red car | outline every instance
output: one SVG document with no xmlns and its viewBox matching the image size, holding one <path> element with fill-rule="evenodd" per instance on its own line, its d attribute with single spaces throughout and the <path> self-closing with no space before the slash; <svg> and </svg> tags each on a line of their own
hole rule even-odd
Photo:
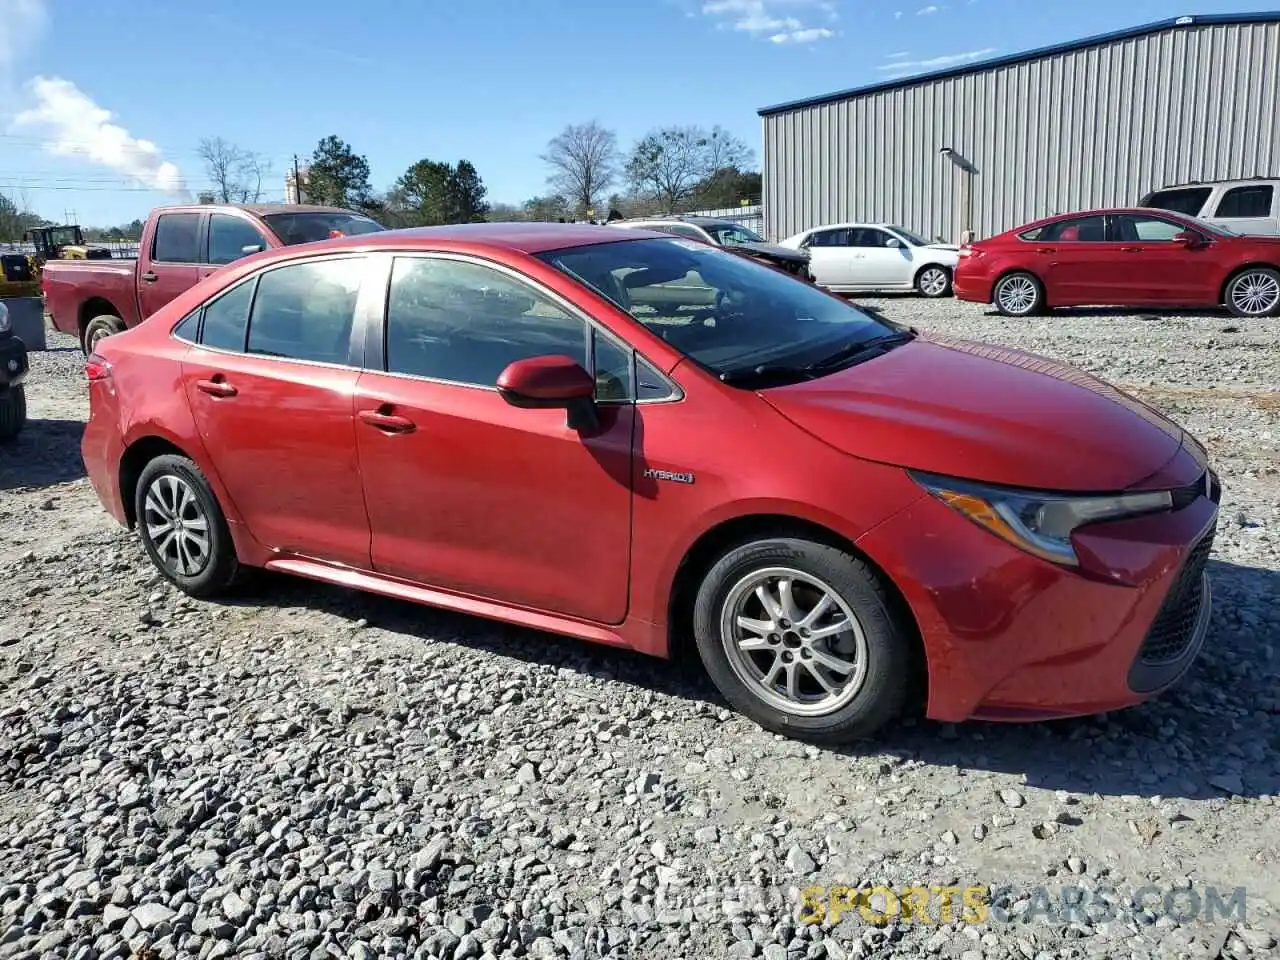
<svg viewBox="0 0 1280 960">
<path fill-rule="evenodd" d="M 1280 237 L 1242 236 L 1221 226 L 1171 212 L 1137 208 L 1088 211 L 1047 218 L 961 248 L 953 289 L 959 299 L 992 304 L 1004 315 L 1022 317 L 1056 307 L 1091 305 L 1191 307 L 1217 308 L 1223 305 L 1242 318 L 1280 315 Z"/>
<path fill-rule="evenodd" d="M 478 224 L 374 234 L 255 254 L 200 282 L 134 329 L 101 340 L 87 363 L 92 408 L 82 452 L 100 500 L 121 524 L 137 527 L 151 560 L 180 589 L 203 598 L 228 588 L 243 568 L 268 568 L 671 658 L 685 654 L 687 638 L 729 702 L 767 728 L 818 742 L 871 734 L 918 700 L 932 718 L 1019 720 L 1091 713 L 1133 704 L 1174 683 L 1198 655 L 1211 609 L 1206 567 L 1221 491 L 1200 444 L 1159 414 L 1089 376 L 1024 352 L 928 337 L 884 322 L 802 281 L 720 249 L 661 234 L 584 225 Z"/>
</svg>

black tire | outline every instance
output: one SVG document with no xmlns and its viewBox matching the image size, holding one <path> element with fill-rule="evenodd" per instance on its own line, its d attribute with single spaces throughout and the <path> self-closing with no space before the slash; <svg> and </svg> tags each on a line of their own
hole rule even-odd
<svg viewBox="0 0 1280 960">
<path fill-rule="evenodd" d="M 1033 274 L 1023 271 L 1014 271 L 999 278 L 992 291 L 993 304 L 1002 315 L 1013 317 L 1029 317 L 1043 312 L 1045 304 L 1045 296 L 1043 284 Z M 1015 283 L 1020 290 L 1033 292 L 1031 298 L 1018 301 L 1019 306 L 1013 306 L 1014 298 L 1011 296 Z"/>
<path fill-rule="evenodd" d="M 728 551 L 707 573 L 698 590 L 694 606 L 693 627 L 699 655 L 713 683 L 735 708 L 767 730 L 816 743 L 843 743 L 872 736 L 900 715 L 913 688 L 913 640 L 909 627 L 895 609 L 877 575 L 863 561 L 835 547 L 789 536 L 752 540 Z M 858 621 L 864 642 L 865 671 L 859 684 L 854 684 L 850 700 L 819 713 L 788 711 L 771 700 L 762 680 L 743 676 L 743 656 L 732 657 L 727 648 L 738 640 L 725 636 L 725 621 L 737 622 L 736 595 L 751 603 L 750 578 L 772 568 L 797 572 L 828 586 Z M 778 660 L 787 657 L 789 644 L 813 644 L 798 637 L 799 621 L 779 636 L 772 635 L 768 642 L 775 645 L 754 651 L 777 669 Z M 793 671 L 803 663 L 797 658 L 816 656 L 797 645 Z M 804 665 L 810 684 L 815 683 L 812 667 Z M 846 657 L 826 646 L 824 653 Z M 772 697 L 784 697 L 776 689 Z"/>
<path fill-rule="evenodd" d="M 135 492 L 135 512 L 139 533 L 149 557 L 160 572 L 187 595 L 200 598 L 211 597 L 227 590 L 237 579 L 240 567 L 225 517 L 207 481 L 194 462 L 183 456 L 167 454 L 153 459 L 143 468 Z M 168 492 L 174 488 L 173 479 L 190 491 L 195 503 L 187 511 L 177 510 L 193 531 L 198 531 L 193 520 L 204 519 L 208 545 L 204 561 L 196 568 L 181 569 L 181 556 L 173 543 L 157 542 L 150 530 L 149 518 L 165 519 L 148 506 L 148 496 L 154 489 L 161 505 L 174 503 Z"/>
<path fill-rule="evenodd" d="M 929 264 L 919 270 L 915 279 L 915 286 L 918 293 L 926 298 L 942 298 L 952 295 L 952 272 L 946 267 L 936 264 Z M 941 286 L 933 279 L 940 274 L 942 278 Z"/>
<path fill-rule="evenodd" d="M 82 348 L 86 356 L 92 354 L 97 342 L 102 338 L 122 332 L 125 327 L 120 317 L 108 314 L 102 314 L 92 318 L 86 326 L 82 341 Z"/>
<path fill-rule="evenodd" d="M 1262 318 L 1280 315 L 1280 271 L 1265 267 L 1256 266 L 1243 269 L 1226 284 L 1224 299 L 1226 307 L 1236 316 L 1244 318 Z"/>
<path fill-rule="evenodd" d="M 9 442 L 16 438 L 25 424 L 27 417 L 24 385 L 20 384 L 11 387 L 0 394 L 0 442 Z"/>
</svg>

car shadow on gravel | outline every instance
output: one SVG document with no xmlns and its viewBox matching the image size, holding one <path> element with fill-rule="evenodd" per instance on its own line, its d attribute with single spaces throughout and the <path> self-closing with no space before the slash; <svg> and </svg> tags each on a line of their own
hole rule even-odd
<svg viewBox="0 0 1280 960">
<path fill-rule="evenodd" d="M 1271 643 L 1280 633 L 1280 571 L 1215 561 L 1210 565 L 1215 587 L 1214 614 L 1204 653 L 1180 685 L 1147 703 L 1107 715 L 1031 724 L 1007 724 L 972 721 L 956 725 L 910 718 L 873 741 L 825 750 L 828 754 L 847 757 L 888 756 L 925 763 L 940 768 L 1021 775 L 1029 786 L 1080 794 L 1193 799 L 1280 794 L 1280 662 Z M 727 707 L 696 661 L 668 662 L 639 654 L 291 577 L 266 574 L 232 602 L 241 605 L 300 606 L 427 641 L 441 641 L 607 681 L 627 684 L 718 709 Z"/>
<path fill-rule="evenodd" d="M 0 446 L 0 490 L 7 491 L 23 488 L 51 486 L 76 480 L 86 476 L 80 446 L 85 426 L 84 421 L 30 418 L 15 440 Z"/>
<path fill-rule="evenodd" d="M 1235 318 L 1225 311 L 1214 311 L 1205 309 L 1175 308 L 1166 309 L 1107 307 L 1056 307 L 1049 313 L 1027 319 L 1046 319 L 1101 318 L 1123 318 L 1144 321 L 1157 321 L 1171 319 L 1221 320 L 1224 325 L 1232 325 Z M 986 309 L 983 316 L 993 318 L 1008 319 L 994 309 Z"/>
</svg>

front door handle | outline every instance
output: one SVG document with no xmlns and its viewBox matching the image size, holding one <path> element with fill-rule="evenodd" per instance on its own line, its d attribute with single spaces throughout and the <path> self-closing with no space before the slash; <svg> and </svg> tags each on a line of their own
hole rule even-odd
<svg viewBox="0 0 1280 960">
<path fill-rule="evenodd" d="M 1132 253 L 1137 253 L 1142 252 L 1143 248 L 1141 247 L 1126 246 L 1120 248 L 1121 252 Z"/>
<path fill-rule="evenodd" d="M 147 283 L 155 283 L 158 279 L 158 275 L 151 271 L 148 271 L 140 275 L 140 280 Z"/>
<path fill-rule="evenodd" d="M 1042 248 L 1037 248 L 1036 252 L 1040 254 L 1048 254 L 1057 253 L 1056 248 L 1050 247 L 1040 247 Z"/>
<path fill-rule="evenodd" d="M 210 379 L 197 380 L 195 386 L 200 390 L 212 396 L 224 398 L 237 396 L 238 390 L 224 379 L 220 374 Z"/>
<path fill-rule="evenodd" d="M 376 410 L 360 410 L 357 415 L 361 422 L 388 433 L 408 433 L 416 430 L 416 424 L 409 418 L 384 412 L 384 408 Z"/>
</svg>

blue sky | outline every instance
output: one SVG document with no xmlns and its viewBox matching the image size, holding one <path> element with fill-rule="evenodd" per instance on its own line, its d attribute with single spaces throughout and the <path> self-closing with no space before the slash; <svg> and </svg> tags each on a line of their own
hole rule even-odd
<svg viewBox="0 0 1280 960">
<path fill-rule="evenodd" d="M 491 201 L 520 202 L 543 191 L 547 172 L 538 155 L 564 124 L 595 119 L 617 131 L 623 149 L 652 127 L 668 124 L 721 124 L 759 151 L 761 106 L 1177 16 L 1262 9 L 1225 0 L 1198 0 L 1191 9 L 1163 0 L 1086 0 L 1040 5 L 1024 0 L 486 0 L 255 0 L 107 0 L 0 0 L 0 190 L 58 221 L 69 210 L 83 224 L 108 225 L 138 217 L 174 196 L 150 187 L 183 181 L 197 191 L 209 182 L 195 151 L 201 136 L 218 136 L 264 155 L 274 167 L 266 199 L 279 199 L 292 155 L 309 156 L 319 138 L 335 133 L 369 158 L 375 189 L 382 189 L 418 158 L 473 161 L 489 188 Z"/>
</svg>

